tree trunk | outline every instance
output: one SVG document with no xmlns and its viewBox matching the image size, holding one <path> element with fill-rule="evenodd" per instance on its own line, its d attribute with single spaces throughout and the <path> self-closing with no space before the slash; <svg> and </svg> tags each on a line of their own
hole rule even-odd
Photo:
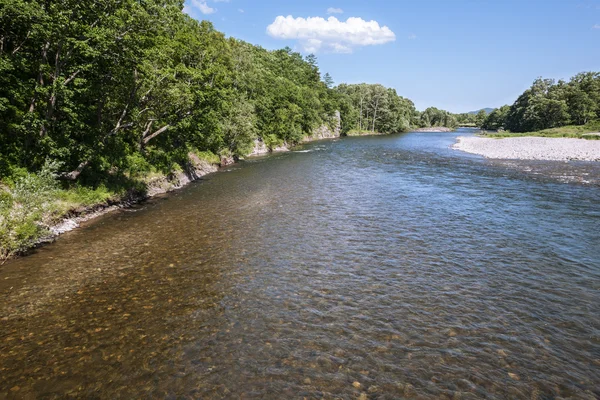
<svg viewBox="0 0 600 400">
<path fill-rule="evenodd" d="M 41 58 L 39 69 L 38 76 L 35 88 L 34 87 L 34 92 L 28 111 L 30 113 L 34 112 L 36 104 L 37 98 L 37 87 L 43 87 L 44 85 L 43 64 L 46 64 L 48 59 L 47 54 L 50 46 L 50 42 L 46 42 L 46 44 L 42 47 Z"/>
<path fill-rule="evenodd" d="M 161 128 L 144 138 L 143 139 L 143 143 L 144 145 L 157 136 L 162 133 L 169 129 L 172 126 L 169 124 Z"/>
<path fill-rule="evenodd" d="M 362 122 L 363 110 L 363 106 L 364 98 L 365 96 L 361 94 L 360 101 L 360 107 L 359 124 L 359 131 L 362 131 Z"/>
<path fill-rule="evenodd" d="M 47 125 L 50 121 L 53 116 L 55 110 L 57 99 L 56 86 L 59 76 L 61 72 L 61 61 L 60 61 L 62 46 L 62 42 L 60 42 L 55 55 L 55 69 L 54 73 L 52 77 L 52 89 L 51 93 L 47 102 L 47 107 L 45 119 L 42 123 L 40 129 L 40 136 L 42 137 L 46 135 L 47 131 Z"/>
<path fill-rule="evenodd" d="M 378 97 L 375 106 L 373 120 L 372 129 L 372 133 L 376 132 L 375 131 L 375 124 L 378 107 L 379 99 Z"/>
<path fill-rule="evenodd" d="M 64 174 L 61 178 L 67 180 L 76 180 L 85 168 L 90 164 L 90 160 L 86 160 L 86 161 L 80 163 L 76 169 L 68 173 Z"/>
</svg>

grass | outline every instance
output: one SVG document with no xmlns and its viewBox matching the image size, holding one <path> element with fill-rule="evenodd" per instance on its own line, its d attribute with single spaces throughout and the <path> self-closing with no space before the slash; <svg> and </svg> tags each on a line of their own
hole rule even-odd
<svg viewBox="0 0 600 400">
<path fill-rule="evenodd" d="M 74 212 L 83 213 L 92 206 L 106 204 L 110 201 L 120 201 L 132 189 L 141 185 L 122 182 L 113 182 L 108 185 L 101 185 L 95 188 L 76 185 L 62 186 L 55 176 L 42 170 L 39 174 L 29 173 L 11 182 L 0 184 L 0 265 L 7 260 L 26 251 L 42 239 L 50 234 L 49 227 L 59 222 L 68 215 Z"/>
<path fill-rule="evenodd" d="M 0 181 L 0 266 L 7 260 L 25 252 L 50 235 L 49 228 L 68 216 L 76 214 L 81 215 L 91 211 L 94 207 L 106 205 L 145 196 L 150 185 L 162 179 L 167 179 L 168 175 L 153 168 L 143 160 L 131 160 L 140 166 L 129 173 L 105 175 L 100 183 L 84 185 L 58 181 L 57 166 L 48 162 L 39 173 L 31 173 L 24 170 L 17 170 Z M 195 156 L 200 160 L 213 164 L 218 164 L 221 158 L 213 153 L 194 151 Z M 170 172 L 182 172 L 182 167 L 174 163 Z M 196 161 L 190 155 L 190 163 Z"/>
<path fill-rule="evenodd" d="M 593 133 L 600 132 L 600 121 L 596 121 L 585 125 L 570 125 L 556 128 L 552 128 L 533 132 L 516 133 L 508 132 L 487 132 L 482 135 L 489 137 L 496 138 L 519 137 L 532 136 L 537 137 L 560 138 L 576 138 L 592 140 L 600 140 L 600 135 L 589 135 L 589 133 Z"/>
<path fill-rule="evenodd" d="M 211 164 L 219 164 L 221 160 L 219 156 L 209 151 L 195 151 L 194 153 L 199 159 L 207 162 Z"/>
<path fill-rule="evenodd" d="M 52 206 L 50 210 L 55 219 L 59 220 L 65 215 L 74 210 L 82 209 L 100 204 L 104 204 L 112 200 L 117 201 L 125 191 L 117 191 L 109 189 L 104 185 L 94 188 L 76 186 L 66 189 L 58 190 L 52 200 Z"/>
</svg>

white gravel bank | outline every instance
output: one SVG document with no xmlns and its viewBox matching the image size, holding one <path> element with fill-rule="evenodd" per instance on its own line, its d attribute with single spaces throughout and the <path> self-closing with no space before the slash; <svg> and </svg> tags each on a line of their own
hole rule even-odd
<svg viewBox="0 0 600 400">
<path fill-rule="evenodd" d="M 452 148 L 470 153 L 482 155 L 487 158 L 498 159 L 546 160 L 566 161 L 571 160 L 594 161 L 600 161 L 600 140 L 592 140 L 565 138 L 526 137 L 504 138 L 458 137 L 457 142 Z"/>
</svg>

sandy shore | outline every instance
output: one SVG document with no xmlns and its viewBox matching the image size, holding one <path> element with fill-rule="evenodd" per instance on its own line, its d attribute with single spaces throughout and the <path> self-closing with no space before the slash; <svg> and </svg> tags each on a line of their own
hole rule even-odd
<svg viewBox="0 0 600 400">
<path fill-rule="evenodd" d="M 498 159 L 546 160 L 566 161 L 571 160 L 594 161 L 600 161 L 600 140 L 592 140 L 564 138 L 523 137 L 504 138 L 458 137 L 457 142 L 452 148 L 470 153 L 482 155 L 487 158 Z"/>
</svg>

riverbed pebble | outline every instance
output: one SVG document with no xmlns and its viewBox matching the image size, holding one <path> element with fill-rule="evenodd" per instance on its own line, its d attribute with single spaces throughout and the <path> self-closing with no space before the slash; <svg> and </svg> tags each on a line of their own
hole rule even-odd
<svg viewBox="0 0 600 400">
<path fill-rule="evenodd" d="M 576 160 L 587 161 L 600 161 L 600 140 L 592 140 L 564 138 L 524 137 L 504 138 L 458 137 L 457 143 L 453 145 L 454 149 L 461 150 L 469 153 L 478 154 L 491 159 L 547 160 L 564 161 Z"/>
</svg>

